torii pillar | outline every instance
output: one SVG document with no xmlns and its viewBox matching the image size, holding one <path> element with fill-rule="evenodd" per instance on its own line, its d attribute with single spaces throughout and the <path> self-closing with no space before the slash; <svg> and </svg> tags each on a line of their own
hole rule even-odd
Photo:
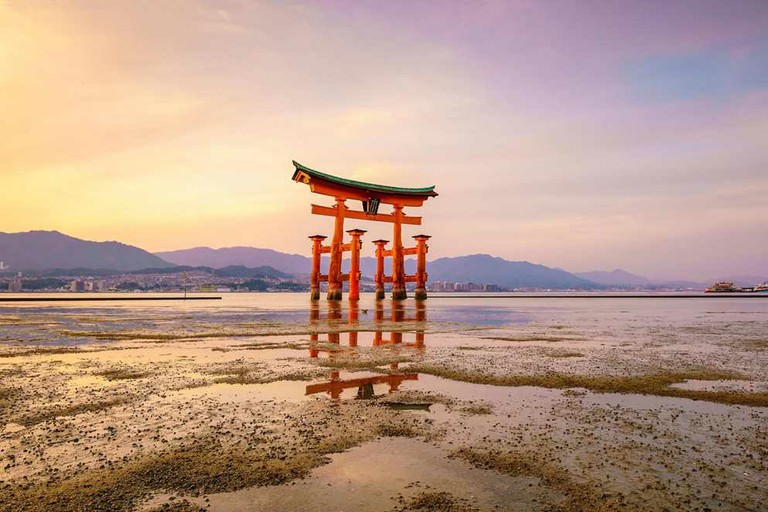
<svg viewBox="0 0 768 512">
<path fill-rule="evenodd" d="M 360 254 L 362 247 L 361 237 L 367 230 L 354 229 L 346 231 L 352 237 L 352 241 L 350 242 L 351 262 L 349 277 L 349 301 L 358 301 L 360 297 L 359 282 L 361 277 L 360 266 Z"/>
<path fill-rule="evenodd" d="M 312 252 L 312 263 L 310 279 L 310 295 L 311 301 L 318 301 L 320 297 L 320 283 L 321 279 L 320 268 L 321 259 L 322 243 L 327 237 L 322 235 L 315 235 L 308 237 L 313 241 Z"/>
<path fill-rule="evenodd" d="M 427 283 L 428 275 L 426 271 L 426 255 L 428 251 L 428 246 L 426 242 L 432 237 L 423 234 L 413 236 L 417 243 L 416 251 L 417 253 L 417 266 L 416 281 L 415 298 L 417 301 L 426 300 L 427 296 L 426 283 Z"/>
<path fill-rule="evenodd" d="M 403 206 L 397 204 L 393 206 L 393 214 L 394 219 L 393 228 L 392 270 L 392 299 L 396 301 L 405 300 L 407 296 L 405 285 L 404 252 L 403 254 L 402 232 Z"/>
<path fill-rule="evenodd" d="M 375 257 L 376 255 L 376 273 L 374 277 L 375 289 L 375 299 L 378 301 L 385 299 L 385 290 L 384 285 L 385 279 L 384 270 L 385 246 L 390 241 L 380 239 L 372 242 L 376 247 Z"/>
</svg>

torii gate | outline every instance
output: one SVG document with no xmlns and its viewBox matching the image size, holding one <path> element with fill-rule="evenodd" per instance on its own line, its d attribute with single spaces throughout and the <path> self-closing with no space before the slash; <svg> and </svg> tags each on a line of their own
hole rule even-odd
<svg viewBox="0 0 768 512">
<path fill-rule="evenodd" d="M 312 214 L 335 217 L 334 234 L 330 245 L 321 245 L 327 236 L 317 235 L 308 237 L 313 241 L 311 281 L 311 301 L 319 300 L 321 282 L 328 281 L 327 300 L 341 300 L 343 281 L 349 281 L 349 301 L 359 300 L 360 261 L 361 237 L 367 231 L 356 229 L 346 231 L 353 237 L 350 243 L 344 244 L 344 218 L 393 223 L 393 245 L 391 250 L 386 249 L 387 240 L 377 240 L 373 242 L 376 246 L 377 269 L 375 277 L 376 299 L 381 300 L 385 297 L 384 283 L 392 282 L 392 299 L 403 300 L 407 298 L 405 282 L 416 282 L 415 299 L 425 301 L 427 276 L 426 265 L 427 241 L 430 237 L 426 235 L 413 236 L 417 243 L 416 247 L 404 248 L 402 241 L 402 224 L 421 225 L 421 217 L 408 216 L 403 212 L 404 207 L 420 207 L 428 198 L 437 196 L 433 186 L 420 188 L 403 188 L 362 182 L 342 178 L 311 169 L 293 161 L 295 169 L 292 179 L 297 182 L 307 184 L 312 192 L 336 198 L 333 208 L 312 204 Z M 417 274 L 405 275 L 404 255 L 417 255 Z M 320 261 L 322 253 L 330 253 L 330 263 L 328 275 L 320 274 Z M 341 274 L 343 252 L 351 251 L 351 266 L 349 274 Z M 349 209 L 345 203 L 349 199 L 362 201 L 363 211 Z M 392 276 L 384 276 L 384 257 L 392 257 Z M 388 214 L 377 213 L 381 203 L 392 205 L 393 211 Z"/>
</svg>

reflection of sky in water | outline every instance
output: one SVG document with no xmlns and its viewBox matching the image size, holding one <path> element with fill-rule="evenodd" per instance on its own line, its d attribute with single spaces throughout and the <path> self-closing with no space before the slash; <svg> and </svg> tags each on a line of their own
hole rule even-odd
<svg viewBox="0 0 768 512">
<path fill-rule="evenodd" d="M 115 302 L 19 303 L 0 305 L 0 343 L 76 344 L 94 342 L 94 336 L 74 334 L 78 332 L 95 333 L 145 332 L 191 335 L 221 331 L 223 336 L 232 331 L 247 335 L 250 329 L 255 337 L 268 330 L 303 332 L 310 323 L 310 303 L 306 294 L 224 294 L 222 300 L 204 301 Z M 543 321 L 563 323 L 589 318 L 606 325 L 620 321 L 664 318 L 674 322 L 698 322 L 703 317 L 731 317 L 735 315 L 764 315 L 768 309 L 768 301 L 753 299 L 732 300 L 728 298 L 710 299 L 605 299 L 599 300 L 579 298 L 568 299 L 504 297 L 496 298 L 443 298 L 433 295 L 424 306 L 428 327 L 441 329 L 451 323 L 489 327 L 504 327 Z M 374 329 L 376 322 L 376 303 L 371 295 L 364 295 L 358 306 L 359 328 L 365 330 Z M 322 299 L 316 306 L 318 319 L 326 320 L 333 314 L 331 305 Z M 350 302 L 343 301 L 336 306 L 339 326 L 345 323 L 350 311 Z M 415 302 L 409 299 L 402 305 L 404 317 L 413 320 L 418 312 Z M 385 300 L 381 304 L 384 322 L 392 322 L 393 301 Z M 109 343 L 109 339 L 98 339 L 99 343 Z"/>
<path fill-rule="evenodd" d="M 458 304 L 431 311 L 429 311 L 429 319 L 435 321 L 460 322 L 474 325 L 491 326 L 502 326 L 510 324 L 526 323 L 530 321 L 530 315 L 503 307 L 476 306 L 470 305 L 458 305 Z"/>
</svg>

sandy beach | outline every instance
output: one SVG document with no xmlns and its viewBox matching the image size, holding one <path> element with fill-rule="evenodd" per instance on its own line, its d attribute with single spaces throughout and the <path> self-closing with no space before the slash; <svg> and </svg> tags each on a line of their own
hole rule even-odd
<svg viewBox="0 0 768 512">
<path fill-rule="evenodd" d="M 401 306 L 364 297 L 358 307 L 320 305 L 311 309 L 304 294 L 237 294 L 213 303 L 94 304 L 17 304 L 0 306 L 0 464 L 0 511 L 85 510 L 195 511 L 320 510 L 716 510 L 753 511 L 768 508 L 768 329 L 768 309 L 762 300 L 612 299 L 430 299 L 423 308 L 410 301 Z"/>
</svg>

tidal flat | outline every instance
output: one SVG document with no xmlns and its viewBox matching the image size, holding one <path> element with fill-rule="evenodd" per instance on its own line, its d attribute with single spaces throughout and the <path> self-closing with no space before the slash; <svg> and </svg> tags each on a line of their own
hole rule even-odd
<svg viewBox="0 0 768 512">
<path fill-rule="evenodd" d="M 425 304 L 380 302 L 364 296 L 357 307 L 321 302 L 312 308 L 303 294 L 230 294 L 215 303 L 158 302 L 150 304 L 45 303 L 0 305 L 0 511 L 327 511 L 506 510 L 517 511 L 753 511 L 768 508 L 768 299 L 612 299 L 430 298 Z"/>
</svg>

